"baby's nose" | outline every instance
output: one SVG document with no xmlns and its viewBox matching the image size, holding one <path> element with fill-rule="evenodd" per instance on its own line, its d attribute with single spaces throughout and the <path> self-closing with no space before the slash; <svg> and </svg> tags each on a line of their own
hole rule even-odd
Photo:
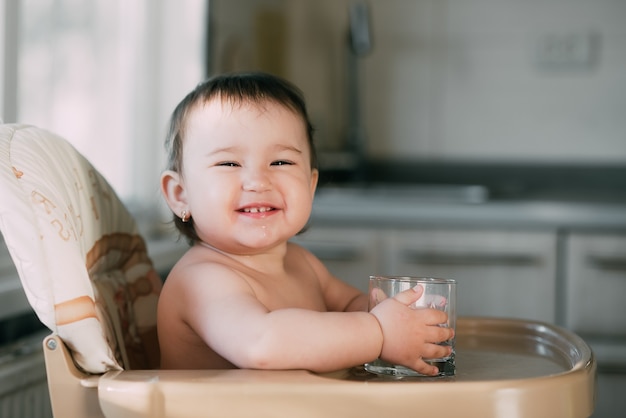
<svg viewBox="0 0 626 418">
<path fill-rule="evenodd" d="M 256 191 L 256 192 L 269 190 L 271 187 L 271 181 L 269 176 L 263 171 L 252 170 L 246 174 L 243 180 L 243 189 L 246 191 Z"/>
</svg>

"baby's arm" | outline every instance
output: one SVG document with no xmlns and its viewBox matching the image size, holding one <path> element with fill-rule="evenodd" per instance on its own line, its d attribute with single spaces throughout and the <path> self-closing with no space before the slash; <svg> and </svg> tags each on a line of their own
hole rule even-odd
<svg viewBox="0 0 626 418">
<path fill-rule="evenodd" d="M 445 348 L 432 344 L 450 338 L 449 329 L 432 326 L 445 321 L 445 313 L 431 309 L 413 310 L 407 306 L 421 296 L 412 289 L 380 303 L 372 313 L 362 312 L 322 312 L 293 308 L 270 311 L 258 301 L 253 291 L 243 279 L 231 270 L 225 268 L 207 274 L 187 276 L 184 293 L 180 297 L 185 310 L 183 320 L 190 325 L 213 350 L 238 367 L 258 369 L 306 369 L 318 372 L 328 372 L 369 362 L 381 355 L 383 359 L 413 368 L 424 373 L 434 373 L 433 367 L 425 364 L 420 357 L 433 357 L 447 354 Z M 207 281 L 208 277 L 220 278 Z"/>
<path fill-rule="evenodd" d="M 434 358 L 449 355 L 451 349 L 433 344 L 451 339 L 454 331 L 437 326 L 447 320 L 446 313 L 429 309 L 407 310 L 409 305 L 418 300 L 423 292 L 423 288 L 418 288 L 417 292 L 412 289 L 404 292 L 381 307 L 376 307 L 372 313 L 379 321 L 384 337 L 384 342 L 380 355 L 384 359 L 392 363 L 404 365 L 425 374 L 436 374 L 438 370 L 424 362 L 421 358 Z M 336 278 L 326 268 L 315 256 L 306 251 L 305 257 L 316 273 L 322 285 L 329 310 L 351 312 L 368 311 L 368 296 L 357 289 Z"/>
<path fill-rule="evenodd" d="M 184 319 L 213 350 L 238 367 L 257 369 L 306 369 L 319 372 L 327 372 L 357 365 L 375 359 L 381 351 L 383 337 L 377 319 L 367 312 L 322 312 L 305 309 L 289 308 L 270 311 L 257 298 L 245 281 L 232 272 L 225 269 L 214 274 L 220 278 L 212 283 L 203 283 L 187 290 L 185 308 L 187 312 Z"/>
</svg>

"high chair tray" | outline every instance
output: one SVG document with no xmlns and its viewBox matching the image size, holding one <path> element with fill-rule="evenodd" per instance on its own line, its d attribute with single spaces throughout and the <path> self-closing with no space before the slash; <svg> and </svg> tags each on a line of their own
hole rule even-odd
<svg viewBox="0 0 626 418">
<path fill-rule="evenodd" d="M 106 416 L 123 417 L 145 416 L 208 417 L 362 417 L 400 416 L 441 417 L 529 417 L 536 418 L 573 417 L 587 418 L 593 413 L 595 374 L 596 364 L 589 346 L 578 336 L 562 328 L 539 322 L 489 318 L 460 318 L 457 322 L 456 357 L 456 375 L 451 377 L 396 378 L 373 376 L 360 367 L 322 375 L 301 371 L 263 371 L 257 370 L 127 371 L 106 373 L 99 381 L 99 396 L 102 409 Z"/>
</svg>

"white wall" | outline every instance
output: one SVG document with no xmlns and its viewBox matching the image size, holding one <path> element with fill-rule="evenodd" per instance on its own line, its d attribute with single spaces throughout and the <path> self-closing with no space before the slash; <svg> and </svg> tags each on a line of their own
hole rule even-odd
<svg viewBox="0 0 626 418">
<path fill-rule="evenodd" d="M 382 156 L 397 156 L 435 159 L 594 162 L 626 162 L 626 1 L 616 0 L 369 0 L 372 12 L 374 51 L 362 61 L 364 113 L 370 153 Z M 345 92 L 348 16 L 348 0 L 215 0 L 217 69 L 239 69 L 264 68 L 288 77 L 304 89 L 319 132 L 319 141 L 325 149 L 339 146 L 346 133 L 346 101 Z M 223 66 L 225 56 L 229 57 L 230 66 Z M 263 63 L 259 56 L 274 58 Z"/>
</svg>

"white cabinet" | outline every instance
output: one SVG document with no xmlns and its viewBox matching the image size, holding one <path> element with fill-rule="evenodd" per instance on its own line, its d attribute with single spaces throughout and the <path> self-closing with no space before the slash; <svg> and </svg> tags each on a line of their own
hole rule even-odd
<svg viewBox="0 0 626 418">
<path fill-rule="evenodd" d="M 387 251 L 389 263 L 388 270 L 394 274 L 452 278 L 457 280 L 457 311 L 459 316 L 484 316 L 513 317 L 555 322 L 556 234 L 547 232 L 527 232 L 515 230 L 493 230 L 487 229 L 455 230 L 423 229 L 419 230 L 400 231 L 388 237 Z"/>
<path fill-rule="evenodd" d="M 567 328 L 587 337 L 626 337 L 626 235 L 572 233 L 568 238 L 566 248 L 566 274 L 567 280 L 565 304 L 565 318 Z"/>
<path fill-rule="evenodd" d="M 368 288 L 368 276 L 377 274 L 443 277 L 457 279 L 458 315 L 513 317 L 555 322 L 556 234 L 548 232 L 528 232 L 516 230 L 464 229 L 422 229 L 410 228 L 401 230 L 392 228 L 333 227 L 313 225 L 310 230 L 294 239 L 319 257 L 333 274 L 364 291 Z"/>
</svg>

